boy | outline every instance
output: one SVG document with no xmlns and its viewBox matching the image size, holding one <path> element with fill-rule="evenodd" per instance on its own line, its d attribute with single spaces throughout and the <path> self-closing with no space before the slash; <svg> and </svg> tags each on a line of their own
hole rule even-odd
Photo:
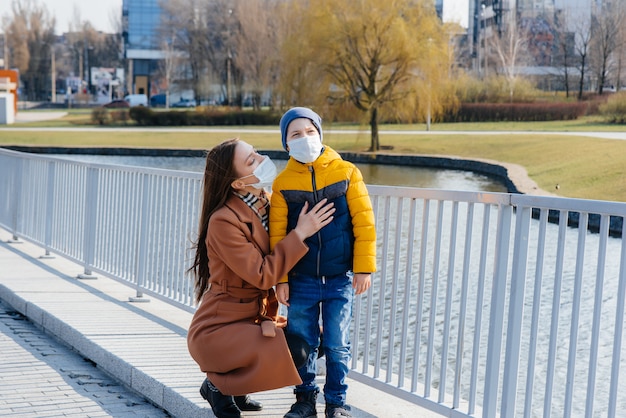
<svg viewBox="0 0 626 418">
<path fill-rule="evenodd" d="M 284 418 L 316 417 L 316 400 L 319 389 L 315 381 L 320 333 L 319 318 L 321 312 L 323 335 L 323 348 L 326 358 L 326 381 L 324 387 L 325 417 L 351 417 L 346 402 L 347 387 L 345 380 L 349 369 L 350 351 L 349 334 L 354 296 L 367 291 L 371 283 L 371 273 L 376 271 L 376 236 L 372 206 L 362 175 L 355 165 L 342 159 L 339 154 L 328 146 L 322 145 L 321 117 L 309 108 L 295 107 L 286 112 L 280 122 L 283 148 L 289 152 L 290 158 L 286 166 L 273 183 L 270 210 L 270 244 L 272 248 L 295 226 L 302 206 L 307 200 L 311 208 L 313 203 L 325 198 L 334 203 L 336 211 L 332 222 L 304 242 L 310 247 L 307 253 L 278 285 L 276 290 L 278 301 L 288 306 L 287 332 L 302 337 L 310 347 L 310 353 L 306 364 L 298 370 L 303 383 L 295 388 L 296 401 Z"/>
</svg>

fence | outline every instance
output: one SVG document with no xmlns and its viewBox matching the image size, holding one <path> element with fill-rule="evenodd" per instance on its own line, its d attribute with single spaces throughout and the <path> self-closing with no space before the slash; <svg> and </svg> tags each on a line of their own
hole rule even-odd
<svg viewBox="0 0 626 418">
<path fill-rule="evenodd" d="M 499 193 L 481 193 L 378 186 L 369 186 L 377 222 L 379 271 L 373 275 L 373 286 L 368 294 L 358 297 L 354 310 L 352 377 L 447 416 L 615 416 L 626 408 L 626 352 L 623 341 L 626 282 L 626 245 L 608 232 L 620 224 L 623 237 L 626 203 L 544 197 Z M 201 175 L 197 173 L 85 163 L 0 149 L 0 226 L 12 232 L 15 239 L 26 239 L 84 266 L 83 279 L 99 273 L 129 284 L 137 290 L 131 300 L 142 300 L 148 295 L 165 300 L 190 312 L 194 311 L 192 280 L 184 274 L 192 258 L 190 249 L 197 227 Z M 591 219 L 598 219 L 597 228 L 588 228 Z M 578 228 L 567 226 L 575 217 Z"/>
</svg>

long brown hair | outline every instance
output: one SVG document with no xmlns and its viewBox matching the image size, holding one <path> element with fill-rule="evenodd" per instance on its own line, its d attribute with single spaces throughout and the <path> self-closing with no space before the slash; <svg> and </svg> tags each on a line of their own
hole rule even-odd
<svg viewBox="0 0 626 418">
<path fill-rule="evenodd" d="M 209 220 L 213 213 L 224 205 L 232 191 L 231 184 L 238 176 L 235 171 L 233 162 L 236 146 L 239 142 L 239 138 L 233 138 L 225 141 L 208 151 L 206 158 L 206 162 L 203 179 L 203 189 L 202 206 L 199 223 L 198 237 L 193 247 L 196 251 L 194 262 L 187 272 L 193 272 L 194 280 L 195 302 L 199 303 L 208 287 L 210 275 L 206 242 Z"/>
</svg>

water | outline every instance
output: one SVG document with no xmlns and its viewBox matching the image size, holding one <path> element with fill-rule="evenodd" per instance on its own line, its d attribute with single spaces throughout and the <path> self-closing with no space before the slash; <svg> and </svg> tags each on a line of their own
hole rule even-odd
<svg viewBox="0 0 626 418">
<path fill-rule="evenodd" d="M 399 166 L 372 164 L 358 164 L 366 184 L 379 185 L 402 186 L 451 190 L 498 192 L 507 192 L 506 187 L 500 182 L 483 175 L 466 171 L 426 168 L 406 166 Z M 55 156 L 79 161 L 88 162 L 125 165 L 197 172 L 203 172 L 206 159 L 199 157 L 134 156 L 126 156 L 67 154 L 60 154 Z M 279 171 L 284 168 L 286 161 L 273 159 Z"/>
</svg>

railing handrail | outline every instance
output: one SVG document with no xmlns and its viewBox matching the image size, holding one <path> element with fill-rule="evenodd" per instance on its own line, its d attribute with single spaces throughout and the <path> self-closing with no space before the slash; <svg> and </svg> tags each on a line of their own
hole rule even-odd
<svg viewBox="0 0 626 418">
<path fill-rule="evenodd" d="M 530 416 L 542 411 L 544 415 L 609 415 L 626 408 L 626 355 L 622 343 L 626 281 L 626 246 L 621 239 L 610 238 L 625 233 L 626 203 L 500 193 L 456 191 L 368 185 L 376 214 L 380 271 L 374 274 L 372 290 L 356 300 L 354 313 L 352 377 L 448 416 Z M 201 173 L 72 161 L 62 158 L 0 150 L 0 225 L 18 238 L 26 239 L 84 266 L 83 278 L 97 272 L 135 287 L 134 300 L 148 294 L 193 312 L 193 282 L 185 273 L 191 259 L 190 249 L 197 226 Z"/>
</svg>

